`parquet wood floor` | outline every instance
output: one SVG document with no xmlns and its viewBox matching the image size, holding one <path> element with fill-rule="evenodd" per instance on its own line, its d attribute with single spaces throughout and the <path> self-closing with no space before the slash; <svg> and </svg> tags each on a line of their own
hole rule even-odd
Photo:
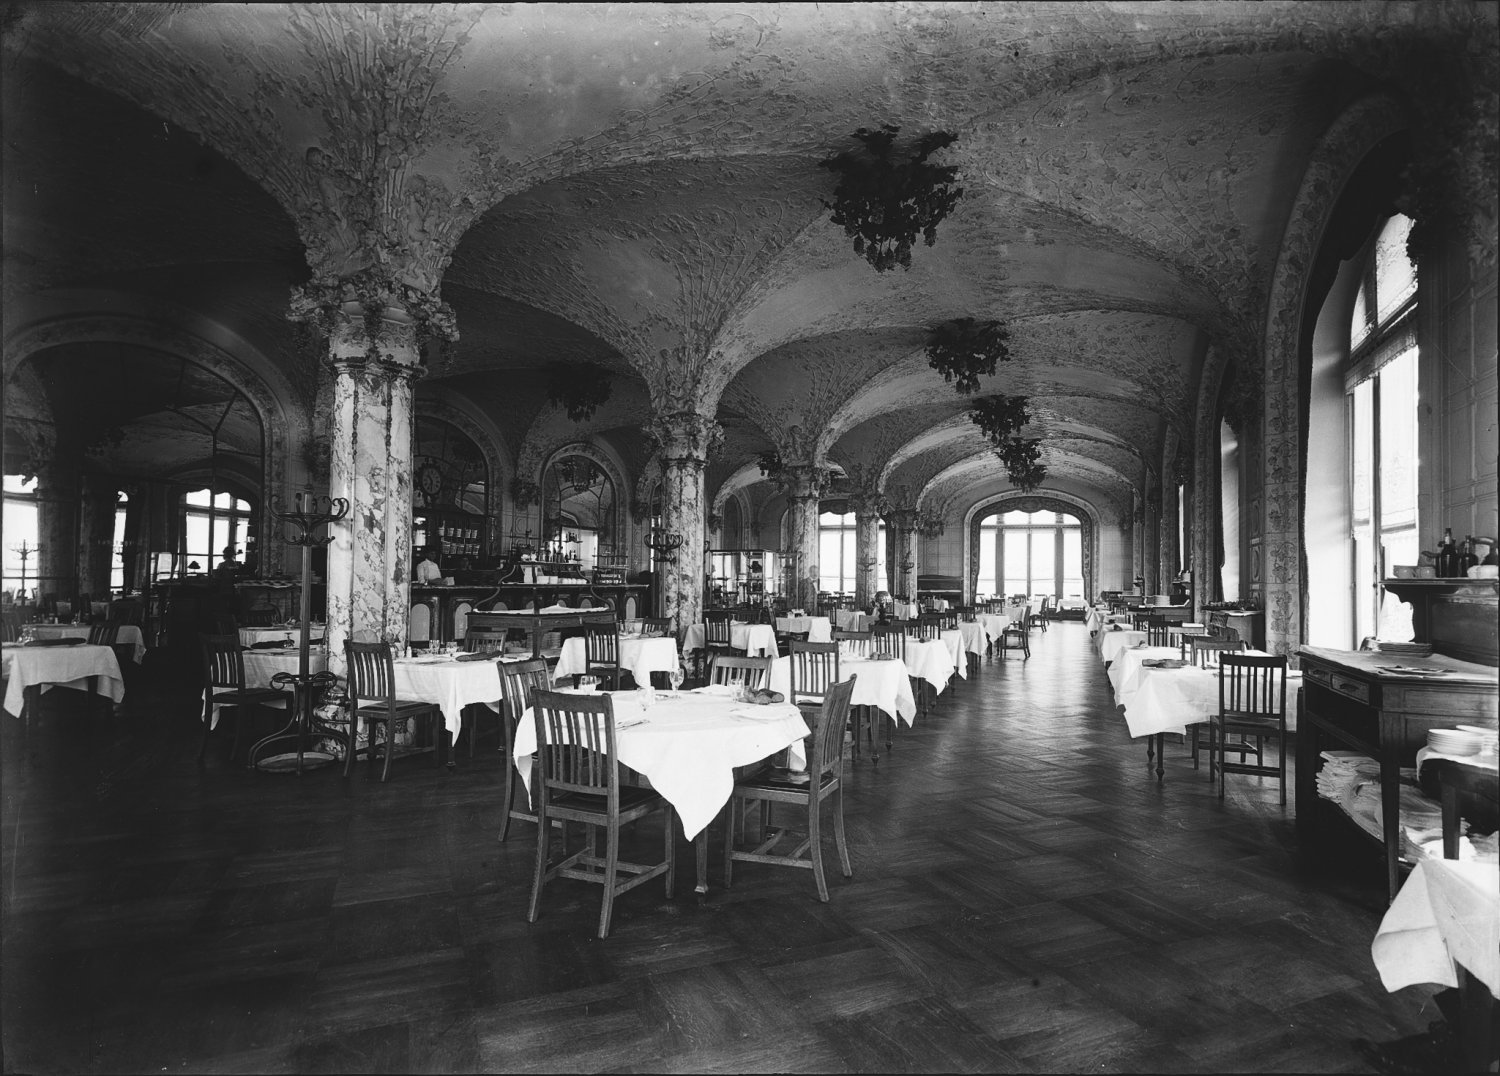
<svg viewBox="0 0 1500 1076">
<path fill-rule="evenodd" d="M 296 779 L 228 766 L 221 743 L 199 767 L 192 695 L 159 682 L 141 686 L 129 714 L 106 724 L 51 696 L 31 762 L 18 758 L 15 720 L 3 718 L 3 1061 L 6 1072 L 877 1071 L 1359 1071 L 1354 1037 L 1387 1040 L 1422 1031 L 1436 1015 L 1423 989 L 1386 994 L 1368 957 L 1384 907 L 1383 874 L 1371 847 L 1303 855 L 1273 782 L 1236 778 L 1224 803 L 1179 746 L 1169 745 L 1165 785 L 1149 777 L 1144 746 L 1129 740 L 1083 626 L 1064 623 L 1035 636 L 1031 660 L 988 661 L 876 763 L 849 764 L 847 814 L 855 878 L 830 877 L 831 902 L 818 904 L 809 873 L 741 864 L 732 890 L 667 902 L 653 882 L 618 901 L 610 939 L 595 940 L 598 887 L 558 881 L 537 925 L 524 919 L 534 846 L 526 823 L 497 844 L 501 759 L 491 750 L 447 773 L 418 758 L 399 763 L 387 785 L 326 770 Z M 631 837 L 650 853 L 657 838 L 646 824 Z"/>
</svg>

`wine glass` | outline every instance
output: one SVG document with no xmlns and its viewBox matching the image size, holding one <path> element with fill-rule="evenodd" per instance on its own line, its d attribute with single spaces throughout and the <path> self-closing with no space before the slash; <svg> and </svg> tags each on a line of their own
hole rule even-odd
<svg viewBox="0 0 1500 1076">
<path fill-rule="evenodd" d="M 674 696 L 678 693 L 685 679 L 685 671 L 682 665 L 679 663 L 669 670 L 668 677 L 672 690 Z"/>
</svg>

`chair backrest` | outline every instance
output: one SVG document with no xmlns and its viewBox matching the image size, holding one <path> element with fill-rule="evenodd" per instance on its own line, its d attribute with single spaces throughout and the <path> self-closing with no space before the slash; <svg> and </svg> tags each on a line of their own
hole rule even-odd
<svg viewBox="0 0 1500 1076">
<path fill-rule="evenodd" d="M 238 614 L 238 620 L 243 626 L 252 627 L 269 627 L 275 624 L 278 614 L 274 606 L 267 604 L 260 604 L 252 607 Z"/>
<path fill-rule="evenodd" d="M 975 622 L 976 612 L 974 605 L 966 605 L 957 607 L 956 613 L 958 620 L 968 623 Z"/>
<path fill-rule="evenodd" d="M 1171 622 L 1163 617 L 1147 617 L 1146 625 L 1147 643 L 1152 646 L 1165 646 L 1170 645 L 1171 637 Z"/>
<path fill-rule="evenodd" d="M 842 771 L 843 741 L 853 687 L 857 676 L 851 675 L 849 679 L 829 685 L 817 718 L 812 737 L 812 756 L 809 760 L 809 773 L 821 776 L 825 775 L 840 776 Z"/>
<path fill-rule="evenodd" d="M 851 655 L 864 658 L 869 656 L 871 637 L 871 631 L 839 630 L 832 630 L 831 639 L 836 644 L 843 644 L 842 649 Z"/>
<path fill-rule="evenodd" d="M 544 807 L 553 792 L 573 792 L 606 795 L 610 814 L 618 813 L 619 782 L 615 751 L 615 734 L 612 698 L 608 695 L 590 695 L 540 690 L 533 694 L 533 712 L 535 721 L 540 780 L 535 782 L 539 807 Z"/>
<path fill-rule="evenodd" d="M 91 626 L 88 636 L 88 644 L 95 645 L 115 646 L 118 641 L 118 636 L 120 628 L 119 624 L 103 623 Z M 238 637 L 236 633 L 235 638 L 238 644 Z"/>
<path fill-rule="evenodd" d="M 709 684 L 722 685 L 744 684 L 752 688 L 764 688 L 768 683 L 773 660 L 770 656 L 744 657 L 721 654 L 714 656 L 710 669 Z"/>
<path fill-rule="evenodd" d="M 200 636 L 205 686 L 212 688 L 242 688 L 245 683 L 242 647 L 238 635 L 223 635 L 205 634 Z"/>
<path fill-rule="evenodd" d="M 705 623 L 721 622 L 730 623 L 734 620 L 735 616 L 734 610 L 728 609 L 709 609 L 704 612 Z"/>
<path fill-rule="evenodd" d="M 905 660 L 907 635 L 902 628 L 888 624 L 877 624 L 871 628 L 870 658 L 883 660 Z"/>
<path fill-rule="evenodd" d="M 1131 615 L 1131 623 L 1134 630 L 1144 631 L 1147 628 L 1148 622 L 1151 618 L 1147 613 L 1136 612 Z"/>
<path fill-rule="evenodd" d="M 924 613 L 917 618 L 917 630 L 916 637 L 924 641 L 937 639 L 942 629 L 942 614 Z"/>
<path fill-rule="evenodd" d="M 1228 652 L 1240 652 L 1247 648 L 1243 642 L 1217 639 L 1206 636 L 1189 636 L 1184 639 L 1188 652 L 1185 656 L 1197 667 L 1206 667 L 1210 662 L 1217 661 L 1222 654 Z"/>
<path fill-rule="evenodd" d="M 940 630 L 957 630 L 959 619 L 959 612 L 955 609 L 950 609 L 937 614 L 939 626 Z"/>
<path fill-rule="evenodd" d="M 357 708 L 365 701 L 395 703 L 393 656 L 389 645 L 381 641 L 358 642 L 351 639 L 344 642 L 347 667 L 348 692 L 353 706 Z"/>
<path fill-rule="evenodd" d="M 618 662 L 618 626 L 613 624 L 585 623 L 582 627 L 587 666 L 616 666 Z"/>
<path fill-rule="evenodd" d="M 464 636 L 463 650 L 470 653 L 502 653 L 509 633 L 508 629 L 502 628 L 493 629 L 469 627 Z"/>
<path fill-rule="evenodd" d="M 120 599 L 110 603 L 107 616 L 109 620 L 123 624 L 141 626 L 145 612 L 142 605 L 139 601 L 127 599 Z"/>
<path fill-rule="evenodd" d="M 810 701 L 822 701 L 829 687 L 839 679 L 839 646 L 835 643 L 815 643 L 794 639 L 789 644 L 791 702 Z"/>
<path fill-rule="evenodd" d="M 502 694 L 510 721 L 518 721 L 533 704 L 535 692 L 552 690 L 546 659 L 537 658 L 514 662 L 499 662 L 498 667 L 501 678 Z"/>
<path fill-rule="evenodd" d="M 1285 714 L 1286 673 L 1287 661 L 1285 655 L 1267 656 L 1228 652 L 1220 657 L 1220 714 L 1229 717 L 1241 716 L 1252 717 L 1280 716 Z"/>
<path fill-rule="evenodd" d="M 673 622 L 671 618 L 665 617 L 643 617 L 640 623 L 643 634 L 664 637 L 670 637 L 674 635 Z"/>
<path fill-rule="evenodd" d="M 705 643 L 710 646 L 730 647 L 732 638 L 732 624 L 729 614 L 722 617 L 711 617 L 705 613 Z"/>
</svg>

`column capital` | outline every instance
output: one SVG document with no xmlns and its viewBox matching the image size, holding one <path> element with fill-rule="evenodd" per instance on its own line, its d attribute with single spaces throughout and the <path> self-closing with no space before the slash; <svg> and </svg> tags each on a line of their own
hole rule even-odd
<svg viewBox="0 0 1500 1076">
<path fill-rule="evenodd" d="M 813 501 L 820 500 L 826 487 L 830 474 L 826 467 L 815 463 L 785 463 L 782 468 L 781 482 L 789 498 L 794 501 Z"/>
<path fill-rule="evenodd" d="M 722 442 L 723 428 L 712 418 L 695 411 L 678 411 L 654 416 L 646 428 L 646 433 L 656 445 L 664 465 L 696 465 L 701 467 Z"/>
<path fill-rule="evenodd" d="M 404 326 L 413 346 L 422 338 L 459 339 L 453 311 L 435 292 L 426 292 L 390 275 L 365 270 L 347 277 L 317 280 L 293 288 L 287 316 L 293 322 L 310 324 L 332 340 L 349 332 L 355 323 L 364 322 L 366 336 L 378 336 L 381 325 Z"/>
</svg>

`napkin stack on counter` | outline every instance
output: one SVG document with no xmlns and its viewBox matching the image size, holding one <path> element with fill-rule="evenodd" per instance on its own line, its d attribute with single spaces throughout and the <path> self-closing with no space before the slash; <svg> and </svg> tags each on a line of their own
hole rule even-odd
<svg viewBox="0 0 1500 1076">
<path fill-rule="evenodd" d="M 1326 751 L 1321 753 L 1325 764 L 1316 777 L 1319 795 L 1337 803 L 1354 822 L 1379 840 L 1383 834 L 1379 762 L 1357 752 Z M 1408 859 L 1423 859 L 1422 845 L 1431 840 L 1434 831 L 1441 835 L 1441 809 L 1439 804 L 1425 797 L 1414 784 L 1415 770 L 1403 769 L 1400 797 L 1401 852 Z"/>
</svg>

